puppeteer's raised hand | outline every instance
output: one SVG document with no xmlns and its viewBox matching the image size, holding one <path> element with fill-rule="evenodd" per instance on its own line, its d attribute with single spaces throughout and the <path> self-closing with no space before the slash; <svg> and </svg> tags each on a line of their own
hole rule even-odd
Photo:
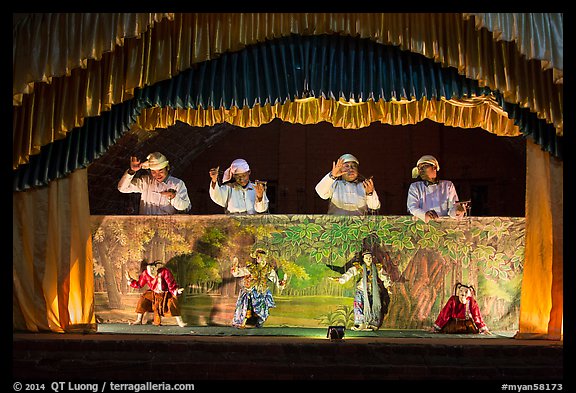
<svg viewBox="0 0 576 393">
<path fill-rule="evenodd" d="M 219 170 L 219 166 L 215 168 L 211 168 L 209 171 L 209 175 L 211 179 L 212 183 L 216 184 L 218 181 Z"/>
<path fill-rule="evenodd" d="M 255 185 L 255 190 L 257 201 L 261 201 L 262 200 L 264 195 L 265 187 L 264 183 L 260 182 L 256 182 Z"/>
<path fill-rule="evenodd" d="M 142 165 L 138 157 L 135 156 L 131 156 L 130 161 L 130 170 L 134 172 L 136 172 L 141 169 Z"/>
<path fill-rule="evenodd" d="M 333 162 L 333 167 L 331 173 L 332 177 L 336 178 L 339 177 L 346 172 L 344 169 L 344 164 L 343 159 L 338 159 L 338 161 L 337 162 Z"/>
<path fill-rule="evenodd" d="M 372 177 L 369 178 L 363 181 L 363 185 L 365 190 L 366 195 L 370 195 L 373 194 L 374 190 L 374 185 Z"/>
<path fill-rule="evenodd" d="M 184 289 L 185 288 L 178 288 L 177 291 L 177 295 L 181 295 L 183 293 Z"/>
<path fill-rule="evenodd" d="M 133 280 L 130 275 L 129 272 L 126 271 L 125 274 L 126 280 L 128 281 L 129 285 Z"/>
</svg>

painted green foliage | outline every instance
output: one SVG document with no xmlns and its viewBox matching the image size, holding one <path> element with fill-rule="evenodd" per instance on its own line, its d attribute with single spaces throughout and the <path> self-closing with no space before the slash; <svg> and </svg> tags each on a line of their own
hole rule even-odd
<svg viewBox="0 0 576 393">
<path fill-rule="evenodd" d="M 407 216 L 332 217 L 328 216 L 270 216 L 264 219 L 250 218 L 246 221 L 242 219 L 245 224 L 271 226 L 273 229 L 268 237 L 257 239 L 256 247 L 264 247 L 279 258 L 293 260 L 305 254 L 318 263 L 341 266 L 355 253 L 361 250 L 363 240 L 369 237 L 376 238 L 378 243 L 390 253 L 400 257 L 400 270 L 403 271 L 412 256 L 420 249 L 436 250 L 445 259 L 459 262 L 463 268 L 468 268 L 473 259 L 481 272 L 489 279 L 508 280 L 522 273 L 524 254 L 524 218 L 478 217 L 458 220 L 448 219 L 425 223 Z"/>
<path fill-rule="evenodd" d="M 311 293 L 302 290 L 296 293 L 320 295 L 353 296 L 352 286 L 338 293 L 321 278 L 337 274 L 329 269 L 311 269 L 311 264 L 342 266 L 361 250 L 363 242 L 366 238 L 387 252 L 397 269 L 397 282 L 392 285 L 392 301 L 389 318 L 385 323 L 406 328 L 417 328 L 430 325 L 451 293 L 454 283 L 460 281 L 474 286 L 477 290 L 477 297 L 484 309 L 486 322 L 495 328 L 515 329 L 517 322 L 524 256 L 524 218 L 496 217 L 468 217 L 460 220 L 448 218 L 425 223 L 410 216 L 378 216 L 356 217 L 312 216 L 269 216 L 261 217 L 239 218 L 243 225 L 268 227 L 267 235 L 257 239 L 255 246 L 268 249 L 270 254 L 286 262 L 288 267 L 294 261 L 314 278 L 299 281 L 300 286 L 314 285 L 315 292 Z M 416 255 L 428 259 L 428 269 L 441 269 L 442 274 L 428 277 L 417 269 L 423 268 Z M 322 319 L 329 322 L 342 314 L 344 309 L 330 310 Z M 421 302 L 427 298 L 433 303 L 427 306 Z M 419 283 L 429 280 L 437 280 L 423 285 Z M 410 263 L 417 263 L 410 268 Z"/>
<path fill-rule="evenodd" d="M 129 289 L 121 287 L 124 269 L 136 275 L 141 258 L 160 258 L 169 263 L 181 283 L 189 288 L 191 294 L 218 294 L 231 298 L 235 296 L 235 280 L 231 279 L 229 271 L 233 257 L 245 260 L 251 251 L 259 247 L 266 249 L 279 270 L 279 277 L 288 276 L 288 282 L 281 296 L 328 296 L 343 299 L 352 297 L 354 284 L 350 282 L 345 285 L 331 282 L 326 277 L 338 275 L 329 266 L 342 266 L 361 250 L 363 241 L 369 239 L 388 253 L 401 276 L 410 270 L 409 283 L 393 283 L 390 325 L 406 327 L 418 327 L 429 323 L 452 291 L 451 287 L 456 279 L 474 284 L 495 324 L 504 316 L 511 320 L 507 327 L 516 324 L 524 257 L 524 218 L 494 217 L 469 217 L 462 219 L 443 219 L 425 224 L 408 216 L 378 216 L 356 217 L 318 215 L 257 215 L 253 216 L 206 216 L 93 218 L 93 238 L 96 278 L 105 285 L 109 301 L 118 287 L 123 292 Z M 423 254 L 436 266 L 444 266 L 439 279 L 445 283 L 435 286 L 444 290 L 431 293 L 432 307 L 414 309 L 415 299 L 433 287 L 416 283 L 424 276 L 415 268 L 414 261 L 420 261 Z M 334 324 L 351 320 L 350 306 L 343 303 L 339 308 L 325 310 L 313 318 Z M 115 303 L 121 305 L 121 296 Z M 110 279 L 111 270 L 115 277 Z"/>
</svg>

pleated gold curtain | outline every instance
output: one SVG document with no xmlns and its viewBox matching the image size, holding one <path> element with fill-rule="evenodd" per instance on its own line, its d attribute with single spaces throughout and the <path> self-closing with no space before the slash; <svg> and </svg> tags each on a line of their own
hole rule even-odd
<svg viewBox="0 0 576 393">
<path fill-rule="evenodd" d="M 66 332 L 91 331 L 96 329 L 94 309 L 94 279 L 90 222 L 87 182 L 87 170 L 83 169 L 74 172 L 68 177 L 51 182 L 47 188 L 36 189 L 15 194 L 13 200 L 13 329 L 36 332 L 41 331 Z"/>
<path fill-rule="evenodd" d="M 474 16 L 476 29 L 485 28 L 493 35 L 494 40 L 501 41 L 514 41 L 519 52 L 527 58 L 540 60 L 542 70 L 549 69 L 553 70 L 553 83 L 563 83 L 563 49 L 562 14 L 538 13 L 463 13 L 465 18 Z"/>
<path fill-rule="evenodd" d="M 195 109 L 153 108 L 144 109 L 135 123 L 135 127 L 146 130 L 169 127 L 179 121 L 196 127 L 213 126 L 224 122 L 242 127 L 256 127 L 268 123 L 277 118 L 285 122 L 296 124 L 315 124 L 325 121 L 336 127 L 347 129 L 358 129 L 366 127 L 375 122 L 380 122 L 384 124 L 399 125 L 415 124 L 427 119 L 453 127 L 468 128 L 480 127 L 490 132 L 503 136 L 516 136 L 520 135 L 517 125 L 504 114 L 491 96 L 454 100 L 439 100 L 422 98 L 420 101 L 412 100 L 400 102 L 377 100 L 355 104 L 323 98 L 313 98 L 280 104 L 238 108 L 234 107 L 230 109 L 220 108 Z"/>
<path fill-rule="evenodd" d="M 563 164 L 541 150 L 539 146 L 527 139 L 526 196 L 525 260 L 520 303 L 520 316 L 518 338 L 541 338 L 558 340 L 563 337 L 563 171 Z"/>
<path fill-rule="evenodd" d="M 124 13 L 41 13 L 20 15 L 14 26 L 13 37 L 13 105 L 22 105 L 23 94 L 32 94 L 37 83 L 42 82 L 51 84 L 55 77 L 71 77 L 74 70 L 80 68 L 86 68 L 89 60 L 101 61 L 105 53 L 113 52 L 124 45 L 125 39 L 138 38 L 156 23 L 165 18 L 172 21 L 174 14 Z M 35 61 L 30 61 L 30 56 L 33 52 Z"/>
<path fill-rule="evenodd" d="M 527 50 L 525 43 L 532 42 L 522 34 L 542 30 L 541 19 L 524 19 L 524 28 L 502 28 L 510 19 L 502 18 L 496 23 L 485 15 L 412 13 L 406 14 L 166 14 L 33 14 L 34 23 L 19 23 L 14 26 L 13 67 L 13 170 L 23 165 L 44 146 L 64 137 L 88 117 L 96 116 L 133 97 L 134 89 L 168 79 L 200 62 L 213 59 L 228 51 L 237 51 L 257 42 L 290 35 L 340 34 L 369 39 L 420 54 L 502 93 L 507 100 L 529 109 L 555 127 L 557 135 L 563 135 L 562 87 L 562 63 L 555 52 L 535 52 Z M 14 314 L 14 326 L 34 330 L 67 331 L 75 327 L 93 328 L 93 287 L 90 230 L 81 226 L 78 232 L 69 229 L 78 222 L 90 222 L 85 169 L 79 169 L 72 176 L 52 182 L 44 189 L 14 193 L 14 232 L 21 233 L 14 240 L 14 303 L 18 305 Z M 194 125 L 209 125 L 224 121 L 243 126 L 257 126 L 278 117 L 286 121 L 308 124 L 326 120 L 342 128 L 360 128 L 374 121 L 392 124 L 410 124 L 427 118 L 462 127 L 481 127 L 500 135 L 518 135 L 517 127 L 489 99 L 420 101 L 405 96 L 405 102 L 367 102 L 359 106 L 323 99 L 301 102 L 269 103 L 249 108 L 204 108 L 200 110 L 176 110 L 168 108 L 153 108 L 143 111 L 135 125 L 147 129 L 169 126 L 178 120 Z M 537 294 L 523 286 L 520 333 L 544 335 L 557 330 L 559 293 L 557 268 L 544 271 L 540 270 L 540 254 L 527 229 L 527 254 L 524 279 L 529 283 L 538 273 L 550 277 L 550 288 L 540 288 Z M 527 177 L 527 222 L 550 208 L 534 196 L 536 179 Z M 35 222 L 35 233 L 25 229 L 33 219 L 32 211 L 48 198 L 60 219 Z M 553 246 L 562 230 L 557 218 L 548 221 Z M 527 293 L 548 298 L 550 307 L 533 306 Z M 549 28 L 544 45 L 561 42 Z M 557 182 L 560 169 L 539 174 Z M 71 285 L 81 275 L 82 289 Z M 57 252 L 47 245 L 49 241 L 60 245 Z M 547 192 L 561 199 L 553 185 Z M 553 160 L 545 153 L 536 162 Z M 75 257 L 65 257 L 58 252 L 64 251 Z M 39 62 L 31 53 L 41 53 Z M 529 157 L 538 149 L 527 149 Z M 550 327 L 552 309 L 556 316 Z M 59 238 L 47 240 L 48 233 Z M 550 264 L 557 267 L 557 256 Z M 532 243 L 536 249 L 530 254 Z"/>
</svg>

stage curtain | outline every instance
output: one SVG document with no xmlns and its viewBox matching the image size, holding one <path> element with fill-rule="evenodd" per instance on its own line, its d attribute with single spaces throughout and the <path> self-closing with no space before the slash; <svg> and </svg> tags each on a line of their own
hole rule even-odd
<svg viewBox="0 0 576 393">
<path fill-rule="evenodd" d="M 134 127 L 151 130 L 171 126 L 178 120 L 200 128 L 225 122 L 244 127 L 257 127 L 276 118 L 292 123 L 311 124 L 326 120 L 338 128 L 355 129 L 366 127 L 375 122 L 397 125 L 414 124 L 427 118 L 450 126 L 466 128 L 480 127 L 498 135 L 515 136 L 522 134 L 532 137 L 546 150 L 562 159 L 562 144 L 553 127 L 526 109 L 504 101 L 502 95 L 458 74 L 454 69 L 444 68 L 424 56 L 400 50 L 396 47 L 377 44 L 367 39 L 324 35 L 284 37 L 249 47 L 241 51 L 224 54 L 216 59 L 204 62 L 170 79 L 135 91 L 134 99 L 115 105 L 101 116 L 86 118 L 84 126 L 73 129 L 64 138 L 42 147 L 40 153 L 31 157 L 28 164 L 19 166 L 14 175 L 14 190 L 42 185 L 55 178 L 62 177 L 76 168 L 86 166 L 103 153 L 132 125 L 139 112 L 143 110 L 142 121 Z"/>
<path fill-rule="evenodd" d="M 447 67 L 455 67 L 459 73 L 501 92 L 507 101 L 520 104 L 554 126 L 558 135 L 563 135 L 562 85 L 554 84 L 551 69 L 542 70 L 541 61 L 528 59 L 520 55 L 515 41 L 495 40 L 493 34 L 486 29 L 476 29 L 474 22 L 460 14 L 411 13 L 405 14 L 349 14 L 175 14 L 173 21 L 164 18 L 137 37 L 125 39 L 122 46 L 103 54 L 100 59 L 90 58 L 85 66 L 72 69 L 69 76 L 45 78 L 49 83 L 37 83 L 29 94 L 25 94 L 35 76 L 16 79 L 24 82 L 22 104 L 14 106 L 13 127 L 13 169 L 29 161 L 30 155 L 40 153 L 40 147 L 65 137 L 68 132 L 83 125 L 85 117 L 97 116 L 116 104 L 132 98 L 133 90 L 169 78 L 199 62 L 214 58 L 227 51 L 237 51 L 250 44 L 283 35 L 338 34 L 370 39 L 424 55 Z M 14 193 L 13 211 L 14 289 L 14 327 L 35 331 L 47 328 L 56 332 L 93 323 L 93 297 L 92 271 L 89 239 L 82 230 L 73 235 L 71 222 L 78 226 L 89 222 L 86 183 L 74 194 L 63 192 L 70 187 L 71 174 L 68 178 L 51 181 L 47 188 Z M 557 291 L 549 292 L 558 286 L 560 267 L 546 259 L 553 268 L 546 270 L 538 250 L 533 250 L 526 263 L 533 271 L 531 275 L 544 276 L 543 284 L 533 288 L 523 284 L 520 334 L 557 330 L 558 305 L 563 296 Z M 558 220 L 538 221 L 542 218 L 527 209 L 527 225 L 542 226 L 541 231 L 552 233 L 552 240 L 558 237 Z M 23 64 L 15 72 L 28 73 L 30 68 L 37 69 L 44 59 L 31 65 Z M 551 198 L 557 195 L 550 188 L 538 195 L 540 199 Z M 552 261 L 562 260 L 555 241 Z M 527 200 L 527 206 L 538 202 L 530 190 Z M 71 278 L 86 285 L 76 288 Z M 74 303 L 82 304 L 81 310 L 71 309 Z M 531 300 L 536 296 L 543 298 L 532 305 Z M 530 232 L 531 241 L 536 243 L 535 232 Z M 78 241 L 71 245 L 73 236 L 80 236 Z M 544 328 L 542 312 L 548 315 Z M 539 151 L 550 161 L 549 153 Z M 80 219 L 70 210 L 73 205 Z M 537 176 L 531 179 L 533 183 L 540 181 Z M 534 309 L 540 312 L 535 318 Z"/>
<path fill-rule="evenodd" d="M 375 122 L 394 125 L 415 124 L 427 118 L 454 127 L 472 128 L 480 127 L 496 134 L 505 136 L 532 135 L 544 121 L 537 119 L 527 122 L 522 120 L 536 115 L 520 108 L 508 114 L 499 108 L 505 104 L 501 95 L 460 75 L 453 69 L 444 68 L 424 56 L 400 50 L 396 47 L 381 45 L 366 39 L 325 35 L 284 37 L 249 47 L 238 52 L 224 54 L 217 59 L 204 62 L 170 79 L 135 91 L 134 99 L 115 105 L 101 116 L 86 118 L 84 126 L 73 129 L 64 138 L 42 147 L 40 153 L 31 157 L 28 164 L 19 166 L 14 177 L 14 190 L 20 190 L 44 184 L 55 178 L 62 177 L 78 167 L 86 166 L 106 151 L 132 124 L 139 111 L 145 110 L 144 119 L 136 127 L 148 129 L 169 127 L 179 120 L 194 126 L 205 127 L 225 122 L 244 127 L 257 127 L 276 118 L 292 123 L 311 124 L 326 120 L 337 127 L 348 129 L 364 128 Z M 552 137 L 541 141 L 547 151 L 556 139 L 553 126 L 541 133 Z M 320 99 L 300 99 L 309 93 Z M 518 105 L 507 104 L 509 112 Z"/>
<path fill-rule="evenodd" d="M 113 106 L 111 110 L 97 117 L 87 118 L 82 127 L 76 128 L 69 132 L 64 139 L 60 139 L 50 144 L 43 146 L 40 153 L 32 156 L 28 164 L 20 166 L 13 174 L 13 191 L 22 191 L 34 187 L 46 186 L 50 181 L 67 176 L 71 172 L 79 168 L 85 168 L 92 162 L 107 152 L 125 132 L 129 130 L 139 112 L 140 108 L 136 107 L 137 102 L 133 99 L 124 103 Z"/>
<path fill-rule="evenodd" d="M 419 101 L 413 100 L 405 102 L 385 101 L 369 101 L 358 104 L 350 104 L 344 101 L 325 99 L 310 99 L 282 104 L 227 109 L 223 108 L 175 109 L 167 107 L 156 107 L 143 109 L 136 120 L 135 127 L 151 131 L 160 128 L 166 128 L 173 125 L 178 121 L 197 127 L 213 126 L 224 122 L 242 127 L 256 127 L 268 123 L 277 118 L 289 123 L 314 124 L 325 121 L 336 127 L 347 129 L 359 129 L 367 127 L 372 123 L 379 122 L 384 124 L 399 125 L 415 124 L 427 119 L 450 126 L 464 128 L 472 128 L 479 127 L 501 136 L 520 136 L 519 128 L 498 107 L 493 97 L 485 96 L 458 100 L 429 100 L 424 98 Z"/>
<path fill-rule="evenodd" d="M 526 195 L 526 230 L 524 270 L 521 294 L 519 330 L 516 337 L 521 339 L 534 338 L 543 338 L 557 340 L 562 338 L 563 313 L 563 163 L 552 158 L 528 138 L 527 143 Z"/>
<path fill-rule="evenodd" d="M 13 193 L 13 330 L 65 332 L 95 331 L 96 327 L 94 309 L 94 280 L 87 179 L 87 169 L 79 169 L 63 179 L 52 181 L 47 187 Z"/>
<path fill-rule="evenodd" d="M 228 51 L 237 51 L 249 45 L 282 36 L 334 34 L 365 38 L 416 53 L 420 53 L 446 67 L 454 67 L 460 73 L 502 93 L 507 101 L 529 109 L 555 127 L 557 135 L 563 135 L 562 88 L 552 82 L 551 70 L 542 70 L 540 61 L 533 61 L 520 54 L 514 41 L 494 41 L 493 35 L 486 29 L 477 30 L 473 21 L 458 13 L 438 14 L 431 13 L 363 14 L 303 14 L 174 14 L 174 18 L 164 18 L 151 26 L 138 37 L 126 38 L 122 46 L 113 51 L 104 53 L 99 60 L 90 57 L 85 67 L 73 68 L 69 76 L 45 78 L 51 83 L 41 83 L 21 99 L 22 105 L 13 107 L 13 111 L 20 111 L 13 122 L 13 169 L 28 162 L 30 155 L 38 154 L 42 146 L 64 137 L 67 132 L 82 125 L 85 117 L 96 116 L 113 105 L 131 98 L 135 88 L 142 87 L 170 78 L 197 63 L 215 58 Z M 14 88 L 18 93 L 24 84 L 30 86 L 28 73 L 49 75 L 42 65 L 46 59 L 20 61 L 21 51 L 13 46 L 14 57 L 20 57 L 13 74 L 26 76 L 15 79 L 20 87 Z M 54 53 L 42 47 L 49 44 L 40 39 L 31 50 Z M 62 33 L 65 37 L 73 33 L 68 30 Z M 51 31 L 45 26 L 41 26 L 41 31 Z M 526 28 L 525 32 L 540 31 Z"/>
<path fill-rule="evenodd" d="M 475 16 L 475 24 L 477 29 L 486 28 L 492 33 L 494 40 L 515 41 L 518 51 L 527 58 L 540 60 L 542 69 L 552 69 L 554 83 L 563 83 L 563 14 L 559 13 L 463 13 L 465 18 L 471 15 Z"/>
<path fill-rule="evenodd" d="M 358 104 L 351 104 L 341 100 L 313 99 L 299 100 L 282 104 L 227 109 L 221 108 L 175 109 L 168 107 L 137 108 L 132 105 L 121 104 L 99 117 L 87 119 L 85 126 L 74 130 L 64 139 L 43 147 L 41 153 L 31 157 L 29 164 L 20 166 L 13 176 L 13 190 L 20 191 L 45 185 L 55 179 L 63 177 L 77 168 L 86 167 L 95 159 L 102 155 L 129 129 L 154 131 L 172 126 L 178 121 L 197 127 L 214 127 L 219 124 L 227 123 L 242 127 L 256 127 L 268 123 L 277 118 L 289 123 L 300 124 L 314 124 L 324 121 L 342 129 L 357 130 L 376 122 L 395 125 L 415 124 L 427 119 L 453 127 L 468 128 L 479 127 L 500 136 L 518 136 L 521 132 L 515 120 L 508 118 L 491 95 L 457 100 L 432 100 L 424 99 L 400 102 L 392 101 L 369 101 Z"/>
<path fill-rule="evenodd" d="M 165 18 L 172 20 L 174 13 L 29 13 L 27 14 L 16 14 L 13 29 L 13 105 L 21 105 L 23 95 L 32 93 L 37 82 L 51 83 L 54 77 L 70 76 L 75 68 L 86 68 L 89 60 L 100 60 L 104 53 L 113 51 L 124 44 L 125 38 L 138 37 L 158 22 Z"/>
</svg>

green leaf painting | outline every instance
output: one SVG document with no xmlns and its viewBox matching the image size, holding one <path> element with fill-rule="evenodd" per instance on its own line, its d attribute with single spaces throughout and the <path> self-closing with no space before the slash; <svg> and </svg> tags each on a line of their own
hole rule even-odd
<svg viewBox="0 0 576 393">
<path fill-rule="evenodd" d="M 286 326 L 315 326 L 329 324 L 350 324 L 350 310 L 355 284 L 341 285 L 327 280 L 365 248 L 375 249 L 392 281 L 390 306 L 383 327 L 400 329 L 430 326 L 458 282 L 474 285 L 485 321 L 494 329 L 515 329 L 518 318 L 520 286 L 523 272 L 525 219 L 510 217 L 468 217 L 461 219 L 442 219 L 425 223 L 410 216 L 378 216 L 356 217 L 317 215 L 264 215 L 247 216 L 180 216 L 158 217 L 132 216 L 92 217 L 96 288 L 107 293 L 107 302 L 102 308 L 123 308 L 133 293 L 122 285 L 124 270 L 136 275 L 141 259 L 163 259 L 175 271 L 178 282 L 187 289 L 183 305 L 191 308 L 191 312 L 210 314 L 197 319 L 206 323 L 214 323 L 215 307 L 223 316 L 218 320 L 225 325 L 238 289 L 229 271 L 233 258 L 246 262 L 254 248 L 264 248 L 281 276 L 287 276 L 287 287 L 275 295 L 279 300 L 279 309 L 273 311 L 268 323 Z M 201 303 L 202 310 L 194 308 Z"/>
</svg>

